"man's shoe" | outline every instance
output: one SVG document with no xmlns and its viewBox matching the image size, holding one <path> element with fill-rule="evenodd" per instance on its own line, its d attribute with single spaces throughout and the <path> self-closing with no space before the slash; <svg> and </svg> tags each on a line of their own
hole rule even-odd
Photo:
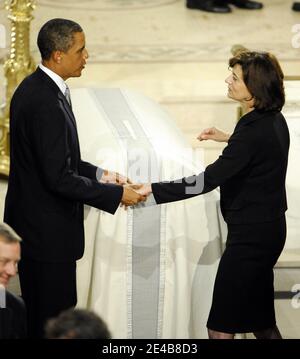
<svg viewBox="0 0 300 359">
<path fill-rule="evenodd" d="M 254 10 L 261 9 L 263 8 L 263 4 L 259 2 L 250 0 L 228 0 L 228 3 L 233 5 L 239 8 L 244 9 Z"/>
<path fill-rule="evenodd" d="M 190 9 L 197 9 L 209 12 L 218 13 L 230 13 L 231 11 L 230 7 L 226 4 L 219 5 L 213 0 L 187 0 L 186 6 Z"/>
<path fill-rule="evenodd" d="M 292 8 L 292 10 L 296 11 L 300 11 L 300 2 L 294 2 Z"/>
</svg>

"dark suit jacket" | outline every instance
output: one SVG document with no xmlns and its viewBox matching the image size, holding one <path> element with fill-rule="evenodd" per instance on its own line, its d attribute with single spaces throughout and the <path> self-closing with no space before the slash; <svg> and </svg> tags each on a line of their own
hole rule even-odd
<svg viewBox="0 0 300 359">
<path fill-rule="evenodd" d="M 19 339 L 26 338 L 27 333 L 26 318 L 26 314 L 25 305 L 22 299 L 18 297 L 7 291 L 6 292 L 6 308 L 0 308 L 0 339 Z"/>
<path fill-rule="evenodd" d="M 185 199 L 208 192 L 220 186 L 221 196 L 221 209 L 226 223 L 246 223 L 271 221 L 283 215 L 287 208 L 285 182 L 288 159 L 289 141 L 289 134 L 286 122 L 282 114 L 276 111 L 262 112 L 254 110 L 241 118 L 228 142 L 228 146 L 224 150 L 221 156 L 203 172 L 198 175 L 167 183 L 158 183 L 152 184 L 153 194 L 157 203 L 165 203 Z"/>
<path fill-rule="evenodd" d="M 6 197 L 4 221 L 11 225 L 23 239 L 22 248 L 22 257 L 36 260 L 49 261 L 74 261 L 82 256 L 84 248 L 83 203 L 87 204 L 113 214 L 119 206 L 123 191 L 121 186 L 97 183 L 96 174 L 97 167 L 81 160 L 78 138 L 74 115 L 65 98 L 58 87 L 50 77 L 38 68 L 35 72 L 26 78 L 19 86 L 15 92 L 11 101 L 10 118 L 11 160 L 8 190 Z"/>
</svg>

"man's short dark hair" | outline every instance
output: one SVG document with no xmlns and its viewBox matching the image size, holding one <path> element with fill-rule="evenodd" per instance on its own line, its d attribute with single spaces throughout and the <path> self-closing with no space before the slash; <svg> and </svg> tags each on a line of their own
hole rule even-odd
<svg viewBox="0 0 300 359">
<path fill-rule="evenodd" d="M 279 111 L 281 110 L 285 102 L 285 96 L 283 80 L 284 76 L 279 63 L 275 56 L 269 53 L 265 52 L 244 51 L 239 53 L 229 60 L 229 66 L 234 67 L 237 63 L 241 66 L 243 74 L 243 80 L 248 90 L 254 98 L 254 106 L 257 110 L 266 111 L 274 110 Z"/>
<path fill-rule="evenodd" d="M 50 20 L 43 25 L 39 32 L 37 40 L 37 44 L 41 54 L 42 60 L 48 60 L 54 51 L 58 51 L 67 52 L 72 46 L 74 42 L 74 33 L 83 31 L 79 24 L 71 20 L 64 19 L 58 18 Z"/>
<path fill-rule="evenodd" d="M 47 339 L 111 339 L 111 336 L 106 324 L 99 316 L 92 312 L 87 310 L 81 309 L 70 309 L 63 312 L 56 318 L 50 319 L 47 323 L 45 329 L 45 335 Z"/>
<path fill-rule="evenodd" d="M 0 223 L 0 240 L 2 240 L 6 242 L 7 243 L 19 243 L 23 240 L 21 238 L 8 224 L 4 223 Z"/>
</svg>

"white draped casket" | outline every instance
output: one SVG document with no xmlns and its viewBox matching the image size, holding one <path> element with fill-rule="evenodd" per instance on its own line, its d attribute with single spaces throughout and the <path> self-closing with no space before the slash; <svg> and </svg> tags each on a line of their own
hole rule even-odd
<svg viewBox="0 0 300 359">
<path fill-rule="evenodd" d="M 85 207 L 85 227 L 86 241 L 84 257 L 78 262 L 78 306 L 94 310 L 107 322 L 114 338 L 206 338 L 206 323 L 210 307 L 214 280 L 226 230 L 219 211 L 219 195 L 216 190 L 203 196 L 167 205 L 153 206 L 142 205 L 137 208 L 125 210 L 120 207 L 114 216 L 90 207 Z M 146 182 L 173 179 L 200 172 L 203 168 L 201 160 L 195 156 L 170 117 L 160 106 L 138 93 L 117 89 L 74 89 L 72 93 L 73 108 L 76 116 L 83 159 L 105 168 L 126 174 L 135 182 Z"/>
</svg>

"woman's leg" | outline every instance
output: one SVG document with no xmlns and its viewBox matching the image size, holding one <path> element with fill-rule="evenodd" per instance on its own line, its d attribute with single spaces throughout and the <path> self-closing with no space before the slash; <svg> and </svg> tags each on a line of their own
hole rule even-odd
<svg viewBox="0 0 300 359">
<path fill-rule="evenodd" d="M 208 328 L 208 333 L 209 339 L 234 339 L 234 334 L 220 332 L 209 329 Z"/>
<path fill-rule="evenodd" d="M 279 330 L 277 326 L 275 326 L 275 327 L 260 331 L 255 332 L 253 333 L 257 340 L 258 339 L 282 339 L 282 337 Z"/>
</svg>

